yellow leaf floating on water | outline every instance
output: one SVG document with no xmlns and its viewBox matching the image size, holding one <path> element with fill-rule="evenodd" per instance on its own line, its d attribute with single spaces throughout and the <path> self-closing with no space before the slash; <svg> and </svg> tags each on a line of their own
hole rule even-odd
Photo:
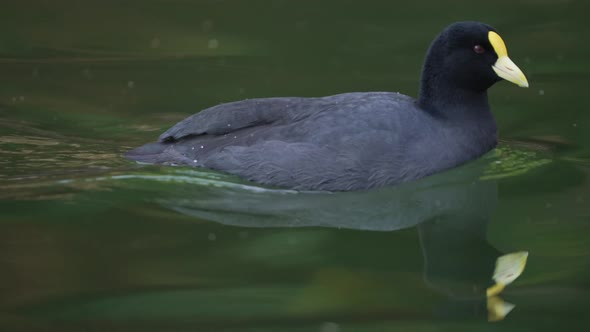
<svg viewBox="0 0 590 332">
<path fill-rule="evenodd" d="M 528 256 L 528 252 L 524 251 L 520 251 L 501 256 L 497 259 L 494 273 L 492 278 L 496 283 L 495 285 L 488 288 L 487 291 L 487 296 L 491 297 L 498 294 L 503 290 L 505 286 L 510 284 L 522 274 L 525 268 Z"/>
</svg>

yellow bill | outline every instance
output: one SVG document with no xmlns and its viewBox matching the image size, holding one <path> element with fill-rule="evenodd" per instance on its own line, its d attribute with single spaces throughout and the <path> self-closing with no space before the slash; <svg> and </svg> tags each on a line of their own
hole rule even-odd
<svg viewBox="0 0 590 332">
<path fill-rule="evenodd" d="M 497 259 L 494 273 L 492 279 L 497 283 L 487 289 L 487 296 L 491 297 L 498 294 L 503 290 L 505 286 L 510 284 L 522 274 L 525 268 L 528 256 L 528 252 L 522 251 L 501 256 Z"/>
<path fill-rule="evenodd" d="M 504 319 L 515 307 L 515 305 L 511 303 L 503 301 L 502 299 L 496 296 L 494 296 L 487 299 L 488 321 L 493 322 L 499 321 Z"/>
<path fill-rule="evenodd" d="M 524 74 L 508 56 L 506 46 L 501 37 L 495 31 L 490 31 L 488 34 L 488 38 L 498 57 L 498 59 L 492 67 L 496 74 L 500 77 L 521 87 L 529 87 L 529 84 Z"/>
</svg>

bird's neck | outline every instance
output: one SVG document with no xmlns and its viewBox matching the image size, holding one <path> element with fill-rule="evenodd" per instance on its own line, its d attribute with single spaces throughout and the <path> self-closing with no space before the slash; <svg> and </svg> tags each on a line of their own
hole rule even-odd
<svg viewBox="0 0 590 332">
<path fill-rule="evenodd" d="M 438 118 L 446 135 L 451 135 L 455 144 L 445 152 L 453 154 L 453 150 L 457 155 L 457 160 L 462 159 L 469 160 L 481 155 L 497 145 L 497 129 L 494 117 L 489 106 L 486 90 L 480 92 L 458 88 L 441 82 L 450 82 L 444 78 L 437 83 L 436 77 L 430 79 L 422 81 L 418 103 L 419 108 L 433 117 Z"/>
<path fill-rule="evenodd" d="M 453 118 L 458 117 L 464 119 L 475 117 L 482 119 L 491 116 L 487 93 L 486 91 L 475 91 L 449 85 L 447 80 L 440 76 L 423 78 L 421 82 L 418 104 L 421 109 L 429 113 L 447 118 Z"/>
</svg>

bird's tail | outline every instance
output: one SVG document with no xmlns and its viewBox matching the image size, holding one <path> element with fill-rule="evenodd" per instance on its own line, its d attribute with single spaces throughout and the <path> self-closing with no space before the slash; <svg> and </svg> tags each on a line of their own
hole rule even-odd
<svg viewBox="0 0 590 332">
<path fill-rule="evenodd" d="M 164 162 L 167 160 L 163 160 L 167 150 L 169 147 L 165 144 L 157 142 L 155 143 L 149 143 L 124 153 L 124 157 L 128 159 L 140 162 L 145 163 L 155 164 Z"/>
</svg>

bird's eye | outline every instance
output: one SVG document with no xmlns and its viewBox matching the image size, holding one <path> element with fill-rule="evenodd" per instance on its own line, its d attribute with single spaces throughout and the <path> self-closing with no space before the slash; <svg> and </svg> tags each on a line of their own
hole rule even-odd
<svg viewBox="0 0 590 332">
<path fill-rule="evenodd" d="M 480 54 L 486 53 L 485 52 L 485 48 L 480 45 L 475 45 L 473 49 L 475 53 Z"/>
</svg>

